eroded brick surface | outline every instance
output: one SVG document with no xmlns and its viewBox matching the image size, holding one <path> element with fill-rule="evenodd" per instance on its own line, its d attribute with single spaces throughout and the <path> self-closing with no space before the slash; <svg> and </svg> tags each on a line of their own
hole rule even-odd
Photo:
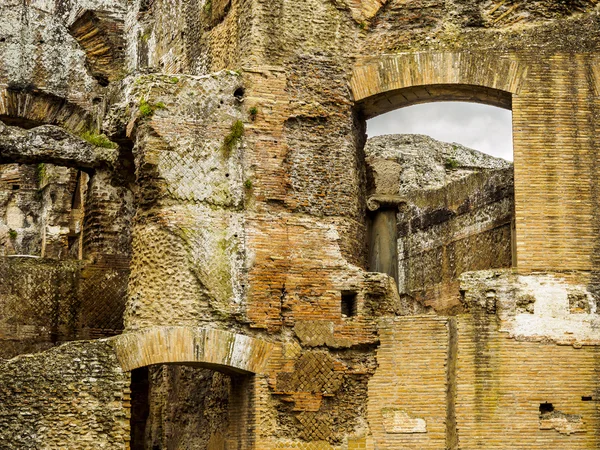
<svg viewBox="0 0 600 450">
<path fill-rule="evenodd" d="M 8 448 L 197 448 L 211 450 L 280 449 L 345 449 L 597 448 L 598 243 L 597 116 L 600 75 L 598 51 L 598 8 L 595 1 L 536 1 L 259 0 L 1 1 L 0 35 L 0 241 L 0 290 L 2 357 L 20 356 L 0 364 L 2 439 Z M 514 167 L 423 138 L 405 137 L 367 143 L 365 119 L 408 105 L 438 100 L 473 101 L 513 109 Z M 147 370 L 151 394 L 138 379 L 130 386 L 127 371 Z M 44 351 L 63 341 L 122 333 L 108 341 L 69 343 Z M 130 435 L 130 412 L 139 431 Z"/>
</svg>

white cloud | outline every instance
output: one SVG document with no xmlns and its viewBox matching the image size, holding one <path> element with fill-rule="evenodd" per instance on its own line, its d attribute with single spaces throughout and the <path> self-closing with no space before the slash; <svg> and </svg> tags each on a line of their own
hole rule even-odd
<svg viewBox="0 0 600 450">
<path fill-rule="evenodd" d="M 367 122 L 367 130 L 369 137 L 387 134 L 424 134 L 445 142 L 455 142 L 488 154 L 513 161 L 512 136 L 512 111 L 480 104 L 459 102 L 436 102 L 403 108 L 375 117 Z"/>
</svg>

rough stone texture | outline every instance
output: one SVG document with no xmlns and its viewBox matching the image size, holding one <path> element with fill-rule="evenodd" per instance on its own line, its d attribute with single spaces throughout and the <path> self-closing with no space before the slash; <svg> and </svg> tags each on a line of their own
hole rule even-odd
<svg viewBox="0 0 600 450">
<path fill-rule="evenodd" d="M 460 448 L 475 448 L 482 447 L 496 449 L 516 446 L 529 449 L 560 447 L 572 449 L 587 449 L 599 446 L 597 433 L 600 417 L 594 401 L 584 401 L 586 397 L 597 398 L 598 387 L 597 368 L 598 346 L 586 346 L 580 349 L 552 343 L 519 341 L 508 338 L 507 334 L 499 331 L 500 324 L 494 315 L 466 316 L 458 322 L 456 409 L 456 418 Z M 555 408 L 556 418 L 542 412 L 544 403 L 549 403 Z"/>
<path fill-rule="evenodd" d="M 124 406 L 126 402 L 125 393 L 129 385 L 129 374 L 122 371 L 112 350 L 111 345 L 103 341 L 70 343 L 36 355 L 23 355 L 7 361 L 0 362 L 0 395 L 2 399 L 0 437 L 5 449 L 46 448 L 110 449 L 115 448 L 124 448 L 129 439 L 129 420 Z"/>
<path fill-rule="evenodd" d="M 388 319 L 380 325 L 381 344 L 377 351 L 378 369 L 368 384 L 368 418 L 372 435 L 372 444 L 382 449 L 414 448 L 427 449 L 436 449 L 445 448 L 446 444 L 447 397 L 448 383 L 446 366 L 450 345 L 448 319 L 435 317 Z"/>
<path fill-rule="evenodd" d="M 0 340 L 2 344 L 0 358 L 10 358 L 17 355 L 51 347 L 69 340 L 97 338 L 122 332 L 128 275 L 128 271 L 85 266 L 77 261 L 59 261 L 44 259 L 20 257 L 2 257 L 0 261 Z"/>
<path fill-rule="evenodd" d="M 147 446 L 139 448 L 192 448 L 200 450 L 223 447 L 229 426 L 229 399 L 232 381 L 230 377 L 221 373 L 205 369 L 181 366 L 168 366 L 154 366 L 149 369 L 149 414 L 146 424 Z"/>
<path fill-rule="evenodd" d="M 0 122 L 0 162 L 15 162 L 32 164 L 40 162 L 66 166 L 73 166 L 83 168 L 89 168 L 112 164 L 118 156 L 117 150 L 92 146 L 83 140 L 72 135 L 59 127 L 48 125 L 39 126 L 32 130 L 25 130 L 18 127 L 6 126 Z"/>
<path fill-rule="evenodd" d="M 428 191 L 438 190 L 467 177 L 475 172 L 508 169 L 512 168 L 512 163 L 468 148 L 456 143 L 444 143 L 423 135 L 385 135 L 368 139 L 365 148 L 367 167 L 373 194 L 402 196 L 406 198 L 420 194 L 426 197 Z"/>
<path fill-rule="evenodd" d="M 518 340 L 532 340 L 547 341 L 576 346 L 598 344 L 598 303 L 595 286 L 586 284 L 584 279 L 575 275 L 539 274 L 524 276 L 508 271 L 483 271 L 466 273 L 461 276 L 461 290 L 464 304 L 469 311 L 481 309 L 495 314 L 503 321 L 501 330 Z"/>
<path fill-rule="evenodd" d="M 395 0 L 138 0 L 130 2 L 99 0 L 0 1 L 0 119 L 12 129 L 2 128 L 1 160 L 24 188 L 12 191 L 15 181 L 3 180 L 0 219 L 18 222 L 24 239 L 13 241 L 3 221 L 3 252 L 39 251 L 45 256 L 82 258 L 82 280 L 109 280 L 111 271 L 131 271 L 124 334 L 113 340 L 123 369 L 132 370 L 149 364 L 192 363 L 213 369 L 246 372 L 244 392 L 229 409 L 244 426 L 207 445 L 210 450 L 278 449 L 475 448 L 598 448 L 597 377 L 598 196 L 596 123 L 600 89 L 598 7 L 593 0 L 531 2 Z M 515 246 L 510 247 L 511 170 L 461 149 L 459 160 L 446 162 L 451 147 L 440 147 L 437 158 L 383 158 L 367 172 L 365 119 L 403 106 L 437 100 L 468 100 L 513 109 Z M 401 235 L 397 270 L 369 273 L 369 210 L 398 208 L 403 173 L 408 184 L 417 187 L 406 210 L 383 221 L 390 241 Z M 33 167 L 17 163 L 54 165 L 64 181 L 47 186 L 36 204 Z M 69 134 L 106 133 L 119 148 L 104 154 Z M 2 397 L 14 418 L 23 404 L 42 405 L 38 391 Z M 35 446 L 86 448 L 86 438 L 72 433 Z M 459 303 L 457 277 L 465 270 L 510 266 L 516 271 L 464 275 L 464 303 Z M 32 435 L 36 427 L 27 419 L 11 419 L 12 439 Z M 92 438 L 110 448 L 127 448 L 127 442 L 99 429 Z M 124 413 L 119 407 L 109 414 L 90 412 L 86 420 L 116 424 Z M 27 305 L 28 283 L 17 278 L 13 307 Z M 16 361 L 60 361 L 58 349 Z M 101 308 L 114 309 L 97 288 L 87 296 Z M 42 216 L 52 218 L 56 233 L 37 233 Z M 0 371 L 13 384 L 26 377 L 28 364 L 20 372 Z M 58 282 L 63 260 L 44 258 Z M 52 378 L 45 390 L 67 389 L 69 382 Z M 38 340 L 22 351 L 41 350 L 48 344 Z M 90 327 L 102 321 L 90 314 L 85 320 Z M 94 381 L 82 376 L 78 381 L 90 387 Z M 423 167 L 428 177 L 412 176 Z"/>
</svg>

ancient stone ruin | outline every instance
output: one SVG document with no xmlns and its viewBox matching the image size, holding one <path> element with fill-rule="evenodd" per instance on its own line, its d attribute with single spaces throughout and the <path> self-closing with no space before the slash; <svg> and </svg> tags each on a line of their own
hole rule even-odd
<svg viewBox="0 0 600 450">
<path fill-rule="evenodd" d="M 50 449 L 351 450 L 600 449 L 600 158 L 600 5 L 594 0 L 103 0 L 0 0 L 0 449 Z M 476 102 L 513 110 L 514 165 L 460 146 L 417 135 L 367 138 L 365 120 L 407 105 L 446 100 Z"/>
</svg>

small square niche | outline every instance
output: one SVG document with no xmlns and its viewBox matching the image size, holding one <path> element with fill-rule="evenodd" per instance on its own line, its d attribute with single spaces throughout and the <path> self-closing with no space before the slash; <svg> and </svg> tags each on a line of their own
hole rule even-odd
<svg viewBox="0 0 600 450">
<path fill-rule="evenodd" d="M 353 291 L 341 291 L 341 311 L 342 317 L 353 317 L 357 315 L 357 293 Z"/>
</svg>

